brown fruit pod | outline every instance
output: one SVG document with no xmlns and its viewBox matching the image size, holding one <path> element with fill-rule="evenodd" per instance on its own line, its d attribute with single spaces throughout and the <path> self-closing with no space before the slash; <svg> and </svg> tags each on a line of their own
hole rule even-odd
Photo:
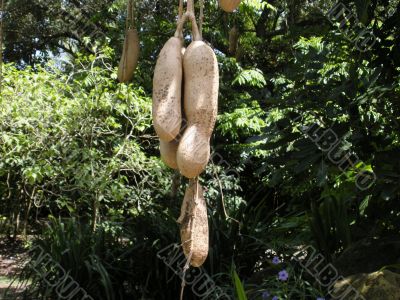
<svg viewBox="0 0 400 300">
<path fill-rule="evenodd" d="M 169 39 L 162 49 L 156 63 L 153 79 L 152 113 L 153 123 L 156 132 L 160 139 L 166 142 L 171 141 L 176 138 L 180 131 L 182 120 L 181 100 L 183 71 L 182 68 L 182 30 L 186 17 L 179 21 L 175 36 Z"/>
<path fill-rule="evenodd" d="M 160 155 L 163 162 L 168 166 L 173 169 L 178 169 L 178 167 L 176 157 L 177 150 L 179 142 L 175 140 L 169 141 L 171 142 L 166 142 L 160 139 Z"/>
<path fill-rule="evenodd" d="M 222 9 L 226 12 L 232 12 L 237 9 L 240 4 L 241 1 L 239 0 L 219 0 L 219 4 Z"/>
<path fill-rule="evenodd" d="M 207 207 L 202 186 L 199 183 L 197 179 L 195 180 L 190 180 L 189 185 L 185 193 L 184 199 L 181 210 L 181 215 L 177 222 L 180 223 L 180 232 L 183 251 L 187 259 L 190 259 L 190 264 L 194 267 L 200 267 L 205 261 L 208 255 L 209 243 L 209 232 L 207 212 Z"/>
<path fill-rule="evenodd" d="M 210 139 L 216 120 L 218 108 L 219 74 L 218 63 L 214 52 L 211 47 L 202 41 L 195 20 L 192 19 L 194 41 L 188 47 L 183 58 L 184 80 L 185 84 L 184 89 L 184 110 L 187 122 L 187 126 L 179 143 L 177 154 L 177 162 L 181 174 L 188 178 L 194 178 L 204 171 L 210 156 Z"/>
<path fill-rule="evenodd" d="M 122 83 L 126 83 L 132 80 L 136 67 L 137 67 L 140 50 L 139 38 L 137 30 L 134 28 L 132 28 L 127 30 L 125 38 L 122 56 L 119 64 L 118 73 L 118 80 Z"/>
</svg>

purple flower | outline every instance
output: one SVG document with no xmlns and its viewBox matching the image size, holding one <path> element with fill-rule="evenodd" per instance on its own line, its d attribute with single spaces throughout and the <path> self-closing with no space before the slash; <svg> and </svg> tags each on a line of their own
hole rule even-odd
<svg viewBox="0 0 400 300">
<path fill-rule="evenodd" d="M 275 296 L 270 300 L 278 300 L 280 299 L 276 296 Z"/>
<path fill-rule="evenodd" d="M 287 271 L 285 270 L 283 270 L 278 273 L 278 277 L 280 281 L 286 281 L 288 279 L 289 275 Z"/>
<path fill-rule="evenodd" d="M 325 298 L 321 297 L 319 297 L 315 300 L 325 300 Z"/>
<path fill-rule="evenodd" d="M 275 256 L 272 260 L 272 263 L 275 265 L 279 264 L 281 262 L 279 258 L 280 257 Z"/>
<path fill-rule="evenodd" d="M 270 295 L 271 294 L 267 291 L 264 291 L 262 294 L 262 299 L 264 300 L 268 299 L 268 298 Z"/>
</svg>

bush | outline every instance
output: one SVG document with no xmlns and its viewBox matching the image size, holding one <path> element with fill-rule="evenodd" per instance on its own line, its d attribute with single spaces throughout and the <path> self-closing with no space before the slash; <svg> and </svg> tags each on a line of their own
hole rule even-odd
<svg viewBox="0 0 400 300">
<path fill-rule="evenodd" d="M 12 65 L 5 65 L 3 96 L 0 101 L 0 212 L 12 224 L 17 225 L 20 219 L 24 219 L 24 231 L 30 218 L 38 218 L 53 214 L 64 216 L 78 216 L 96 223 L 101 217 L 126 216 L 133 215 L 146 206 L 148 201 L 162 197 L 164 194 L 154 192 L 168 190 L 166 178 L 169 174 L 159 160 L 154 156 L 156 141 L 152 136 L 151 123 L 151 101 L 140 88 L 117 84 L 112 78 L 116 73 L 96 65 L 102 57 L 81 58 L 77 63 L 84 65 L 83 69 L 73 71 L 69 77 L 54 68 L 33 70 L 18 70 Z"/>
</svg>

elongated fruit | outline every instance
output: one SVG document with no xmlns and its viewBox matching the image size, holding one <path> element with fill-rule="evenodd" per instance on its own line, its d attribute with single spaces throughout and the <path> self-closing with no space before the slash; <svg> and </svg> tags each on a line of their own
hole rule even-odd
<svg viewBox="0 0 400 300">
<path fill-rule="evenodd" d="M 219 4 L 222 9 L 226 12 L 233 12 L 239 6 L 240 2 L 240 0 L 219 0 Z"/>
<path fill-rule="evenodd" d="M 190 259 L 190 264 L 195 267 L 201 266 L 207 258 L 209 246 L 209 232 L 206 201 L 205 200 L 202 187 L 197 180 L 190 180 L 189 185 L 186 191 L 181 211 L 181 215 L 178 221 L 180 224 L 180 231 L 182 246 L 185 256 Z"/>
<path fill-rule="evenodd" d="M 174 140 L 170 141 L 171 142 L 166 142 L 160 139 L 160 155 L 163 162 L 168 166 L 173 169 L 178 169 L 177 160 L 176 161 L 176 156 L 178 145 L 178 141 Z"/>
<path fill-rule="evenodd" d="M 119 82 L 123 82 L 125 83 L 131 81 L 138 63 L 139 54 L 140 50 L 139 39 L 138 33 L 136 29 L 128 29 L 126 33 L 121 60 L 120 61 L 118 71 L 118 78 Z"/>
<path fill-rule="evenodd" d="M 180 172 L 187 178 L 194 178 L 203 172 L 209 160 L 210 154 L 210 140 L 217 116 L 218 104 L 219 74 L 217 59 L 211 47 L 202 41 L 195 40 L 187 48 L 183 59 L 184 77 L 185 84 L 184 89 L 184 110 L 187 121 L 187 126 L 178 147 L 177 156 L 177 161 Z"/>
<path fill-rule="evenodd" d="M 162 49 L 156 64 L 153 80 L 153 123 L 157 134 L 161 140 L 168 142 L 174 139 L 179 133 L 182 121 L 181 100 L 182 76 L 182 42 L 180 38 L 176 37 L 172 37 L 167 42 Z"/>
</svg>

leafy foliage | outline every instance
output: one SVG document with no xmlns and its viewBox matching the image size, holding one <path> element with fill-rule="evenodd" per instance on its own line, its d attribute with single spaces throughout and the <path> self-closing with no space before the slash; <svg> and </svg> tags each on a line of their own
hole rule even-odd
<svg viewBox="0 0 400 300">
<path fill-rule="evenodd" d="M 36 213 L 41 215 L 55 211 L 64 216 L 78 215 L 87 218 L 100 208 L 101 214 L 97 217 L 104 216 L 133 215 L 146 206 L 146 201 L 158 197 L 145 188 L 148 184 L 158 186 L 168 183 L 161 177 L 163 167 L 157 159 L 147 156 L 146 151 L 139 143 L 148 140 L 154 148 L 155 144 L 151 137 L 150 100 L 140 89 L 115 84 L 109 76 L 114 74 L 98 66 L 81 70 L 69 76 L 42 70 L 34 73 L 30 70 L 18 71 L 12 66 L 7 66 L 5 73 L 5 84 L 1 106 L 1 151 L 0 176 L 4 179 L 0 187 L 2 203 L 14 203 L 14 206 L 3 206 L 3 213 L 10 212 L 10 219 L 15 219 L 17 214 L 28 216 L 32 208 L 36 209 Z M 96 58 L 84 58 L 77 62 L 89 66 L 94 65 L 104 57 L 100 56 Z M 159 171 L 149 173 L 153 169 Z"/>
</svg>

